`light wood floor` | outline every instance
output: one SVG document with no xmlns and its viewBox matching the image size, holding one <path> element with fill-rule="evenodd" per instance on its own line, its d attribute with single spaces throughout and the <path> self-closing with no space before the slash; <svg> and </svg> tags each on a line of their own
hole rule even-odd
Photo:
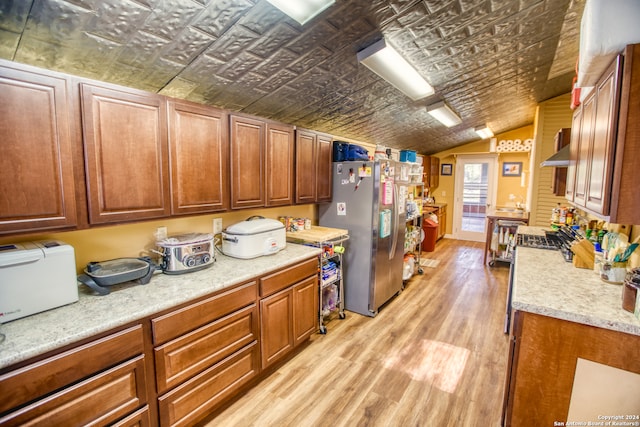
<svg viewBox="0 0 640 427">
<path fill-rule="evenodd" d="M 482 265 L 483 244 L 445 239 L 438 242 L 435 252 L 423 254 L 423 258 L 442 260 L 437 268 L 425 268 L 424 276 L 414 276 L 400 294 L 371 318 L 348 312 L 345 320 L 330 319 L 326 335 L 315 334 L 306 348 L 211 421 L 209 426 L 498 426 L 500 421 L 508 345 L 507 336 L 502 333 L 508 271 L 507 265 L 490 268 Z"/>
</svg>

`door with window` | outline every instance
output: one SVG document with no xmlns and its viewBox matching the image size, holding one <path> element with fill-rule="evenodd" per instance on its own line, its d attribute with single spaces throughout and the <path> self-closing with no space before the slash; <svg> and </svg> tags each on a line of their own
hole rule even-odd
<svg viewBox="0 0 640 427">
<path fill-rule="evenodd" d="M 453 224 L 453 234 L 455 239 L 483 242 L 486 236 L 486 218 L 487 210 L 492 209 L 495 204 L 495 190 L 497 179 L 496 173 L 497 169 L 497 155 L 490 156 L 458 155 L 456 160 L 455 177 Z"/>
</svg>

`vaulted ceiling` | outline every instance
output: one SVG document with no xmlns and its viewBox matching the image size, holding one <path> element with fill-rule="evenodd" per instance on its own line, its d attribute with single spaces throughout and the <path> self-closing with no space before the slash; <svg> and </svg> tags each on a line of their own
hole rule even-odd
<svg viewBox="0 0 640 427">
<path fill-rule="evenodd" d="M 533 123 L 537 103 L 570 91 L 578 53 L 580 21 L 585 0 L 340 0 L 303 27 L 264 0 L 4 0 L 0 2 L 0 54 L 2 58 L 252 114 L 351 139 L 431 154 L 478 139 L 472 129 L 487 123 L 497 134 Z M 356 53 L 384 36 L 435 88 L 436 94 L 428 98 L 413 102 L 356 60 Z M 463 119 L 463 123 L 448 129 L 428 115 L 425 106 L 444 99 Z"/>
</svg>

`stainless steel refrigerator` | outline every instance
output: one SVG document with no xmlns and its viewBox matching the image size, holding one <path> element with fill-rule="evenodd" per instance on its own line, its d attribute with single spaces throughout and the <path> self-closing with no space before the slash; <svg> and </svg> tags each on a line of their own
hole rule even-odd
<svg viewBox="0 0 640 427">
<path fill-rule="evenodd" d="M 329 227 L 347 229 L 350 235 L 343 260 L 344 288 L 344 303 L 347 310 L 370 316 L 376 316 L 380 307 L 401 291 L 403 286 L 402 274 L 403 270 L 406 199 L 407 195 L 408 165 L 390 160 L 384 161 L 358 161 L 333 163 L 333 195 L 331 203 L 324 203 L 319 206 L 319 225 Z"/>
</svg>

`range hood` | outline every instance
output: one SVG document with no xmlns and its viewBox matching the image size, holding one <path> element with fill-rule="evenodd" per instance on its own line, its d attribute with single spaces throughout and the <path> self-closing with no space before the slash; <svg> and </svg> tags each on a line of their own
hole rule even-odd
<svg viewBox="0 0 640 427">
<path fill-rule="evenodd" d="M 550 157 L 544 161 L 539 165 L 542 167 L 548 167 L 546 166 L 555 167 L 568 167 L 570 159 L 570 145 L 566 145 Z"/>
</svg>

